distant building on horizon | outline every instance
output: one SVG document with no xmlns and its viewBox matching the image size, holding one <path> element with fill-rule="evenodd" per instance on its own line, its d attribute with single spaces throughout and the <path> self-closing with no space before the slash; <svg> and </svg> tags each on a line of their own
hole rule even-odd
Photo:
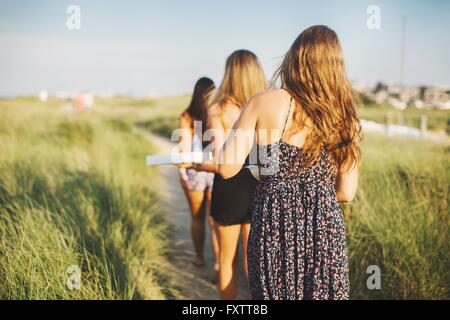
<svg viewBox="0 0 450 320">
<path fill-rule="evenodd" d="M 393 107 L 402 110 L 408 107 L 414 107 L 419 109 L 426 108 L 435 108 L 447 110 L 450 110 L 450 86 L 446 85 L 420 86 L 410 86 L 394 84 L 387 84 L 380 82 L 376 84 L 374 88 L 370 89 L 367 87 L 363 81 L 352 81 L 352 87 L 357 92 L 368 98 L 377 104 L 387 103 Z"/>
</svg>

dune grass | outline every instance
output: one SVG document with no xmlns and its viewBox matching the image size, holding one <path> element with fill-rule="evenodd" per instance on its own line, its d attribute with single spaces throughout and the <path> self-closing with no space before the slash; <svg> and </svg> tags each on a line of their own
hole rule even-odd
<svg viewBox="0 0 450 320">
<path fill-rule="evenodd" d="M 164 137 L 170 138 L 174 129 L 178 126 L 179 118 L 175 116 L 169 117 L 163 116 L 159 116 L 146 121 L 141 121 L 136 124 L 141 128 L 152 132 Z"/>
<path fill-rule="evenodd" d="M 343 206 L 346 219 L 351 271 L 352 298 L 359 299 L 375 298 L 380 299 L 448 299 L 450 295 L 450 273 L 448 269 L 450 262 L 449 220 L 450 150 L 448 146 L 409 139 L 396 139 L 373 135 L 367 135 L 362 147 L 363 155 L 360 184 L 357 196 L 353 203 Z M 382 273 L 380 290 L 368 290 L 366 284 L 367 275 L 366 270 L 369 265 L 378 265 Z"/>
<path fill-rule="evenodd" d="M 0 101 L 0 245 L 0 299 L 163 299 L 172 297 L 175 293 L 166 259 L 168 228 L 157 205 L 157 197 L 154 191 L 156 171 L 145 167 L 144 157 L 151 149 L 145 139 L 133 133 L 130 124 L 110 112 L 83 114 L 68 113 L 64 108 L 25 99 L 20 102 L 6 100 Z M 70 290 L 66 285 L 68 277 L 67 268 L 71 265 L 79 266 L 82 272 L 80 290 Z"/>
</svg>

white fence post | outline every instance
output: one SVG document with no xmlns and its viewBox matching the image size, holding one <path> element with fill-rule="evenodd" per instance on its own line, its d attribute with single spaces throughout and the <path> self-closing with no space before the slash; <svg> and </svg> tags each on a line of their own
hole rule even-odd
<svg viewBox="0 0 450 320">
<path fill-rule="evenodd" d="M 427 115 L 421 115 L 420 120 L 420 130 L 421 138 L 425 138 L 425 136 L 427 132 Z"/>
<path fill-rule="evenodd" d="M 386 135 L 390 136 L 390 128 L 393 122 L 393 116 L 392 112 L 387 112 L 386 117 Z"/>
</svg>

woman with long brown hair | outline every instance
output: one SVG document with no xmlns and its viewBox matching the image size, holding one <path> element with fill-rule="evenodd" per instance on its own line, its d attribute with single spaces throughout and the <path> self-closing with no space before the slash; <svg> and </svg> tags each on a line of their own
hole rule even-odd
<svg viewBox="0 0 450 320">
<path fill-rule="evenodd" d="M 258 164 L 261 176 L 255 194 L 255 204 L 248 250 L 249 280 L 252 296 L 256 299 L 349 299 L 349 288 L 347 250 L 343 215 L 338 203 L 351 201 L 356 194 L 360 156 L 358 144 L 361 139 L 361 133 L 352 92 L 346 75 L 342 50 L 336 33 L 325 26 L 313 26 L 303 31 L 295 41 L 286 55 L 276 75 L 281 83 L 281 88 L 255 96 L 248 102 L 234 128 L 247 130 L 244 138 L 235 130 L 229 137 L 219 157 L 219 172 L 226 178 L 232 177 L 240 170 L 250 150 L 246 143 L 255 139 L 259 147 Z M 234 159 L 228 159 L 234 153 Z"/>
<path fill-rule="evenodd" d="M 218 243 L 213 221 L 209 213 L 210 211 L 211 197 L 214 174 L 209 172 L 199 171 L 179 165 L 180 181 L 188 201 L 191 212 L 191 233 L 196 257 L 193 263 L 196 267 L 204 267 L 205 218 L 208 219 L 210 227 L 211 244 L 214 252 L 215 261 L 214 270 L 217 275 L 218 269 Z M 194 89 L 190 104 L 182 114 L 179 121 L 179 128 L 181 129 L 179 149 L 180 152 L 202 151 L 204 146 L 202 142 L 202 137 L 206 127 L 207 108 L 215 88 L 214 82 L 210 78 L 203 77 L 198 80 Z M 214 275 L 212 280 L 215 281 L 216 275 Z"/>
<path fill-rule="evenodd" d="M 219 289 L 221 298 L 227 300 L 236 298 L 237 293 L 236 278 L 236 261 L 237 251 L 240 235 L 242 235 L 243 249 L 245 258 L 247 251 L 247 242 L 250 228 L 251 214 L 253 210 L 253 200 L 256 182 L 249 170 L 244 168 L 238 172 L 234 178 L 226 180 L 216 173 L 214 180 L 211 209 L 211 213 L 214 218 L 219 241 Z M 227 58 L 224 76 L 213 105 L 208 110 L 208 119 L 209 135 L 212 139 L 213 150 L 218 153 L 224 143 L 226 135 L 240 115 L 242 108 L 251 96 L 266 90 L 266 81 L 262 67 L 255 54 L 246 50 L 237 50 Z M 213 164 L 200 166 L 205 169 L 213 171 L 219 170 L 215 160 Z M 247 259 L 244 259 L 244 270 L 247 275 Z"/>
</svg>

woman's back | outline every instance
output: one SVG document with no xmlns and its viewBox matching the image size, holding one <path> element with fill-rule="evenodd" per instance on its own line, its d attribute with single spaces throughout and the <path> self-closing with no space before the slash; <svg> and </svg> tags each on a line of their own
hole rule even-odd
<svg viewBox="0 0 450 320">
<path fill-rule="evenodd" d="M 258 164 L 262 180 L 281 181 L 285 179 L 305 183 L 324 184 L 334 188 L 334 182 L 336 175 L 331 160 L 326 151 L 321 152 L 320 159 L 313 165 L 303 166 L 304 156 L 302 150 L 302 146 L 305 141 L 308 131 L 307 127 L 302 128 L 293 132 L 290 131 L 293 119 L 294 109 L 299 107 L 289 94 L 288 92 L 282 89 L 277 89 L 263 94 L 259 97 L 262 110 L 258 119 L 256 138 L 259 148 Z"/>
<path fill-rule="evenodd" d="M 305 165 L 304 157 L 302 148 L 308 129 L 304 128 L 287 135 L 292 121 L 293 109 L 297 107 L 293 100 L 285 90 L 275 90 L 259 97 L 260 111 L 258 119 L 256 138 L 259 146 L 258 164 L 261 177 L 255 192 L 255 206 L 249 243 L 249 278 L 253 297 L 263 299 L 348 299 L 348 280 L 344 220 L 337 201 L 335 187 L 336 173 L 330 157 L 325 150 L 313 165 Z M 273 135 L 269 136 L 263 133 L 272 131 Z M 252 270 L 266 270 L 263 273 Z"/>
<path fill-rule="evenodd" d="M 234 104 L 230 103 L 218 104 L 220 103 L 214 103 L 208 110 L 208 127 L 213 127 L 217 128 L 217 125 L 221 126 L 225 130 L 230 130 L 233 126 L 233 125 L 240 115 L 241 109 L 240 107 Z"/>
<path fill-rule="evenodd" d="M 232 179 L 226 180 L 219 175 L 215 175 L 212 205 L 212 215 L 216 221 L 221 225 L 233 225 L 245 223 L 249 223 L 251 219 L 251 213 L 253 209 L 253 197 L 256 186 L 256 181 L 253 177 L 248 169 L 244 168 Z M 226 135 L 232 128 L 234 124 L 239 117 L 241 110 L 237 105 L 230 103 L 219 104 L 217 103 L 210 107 L 208 114 L 208 121 L 213 128 L 222 128 Z"/>
<path fill-rule="evenodd" d="M 256 141 L 259 145 L 265 145 L 277 142 L 281 139 L 285 139 L 285 142 L 294 146 L 300 147 L 303 145 L 307 132 L 307 128 L 304 128 L 295 132 L 289 132 L 293 119 L 293 110 L 296 106 L 295 102 L 291 101 L 291 97 L 287 91 L 283 89 L 277 89 L 263 93 L 258 96 L 260 109 L 257 126 Z M 282 136 L 284 127 L 285 129 L 283 138 Z"/>
</svg>

